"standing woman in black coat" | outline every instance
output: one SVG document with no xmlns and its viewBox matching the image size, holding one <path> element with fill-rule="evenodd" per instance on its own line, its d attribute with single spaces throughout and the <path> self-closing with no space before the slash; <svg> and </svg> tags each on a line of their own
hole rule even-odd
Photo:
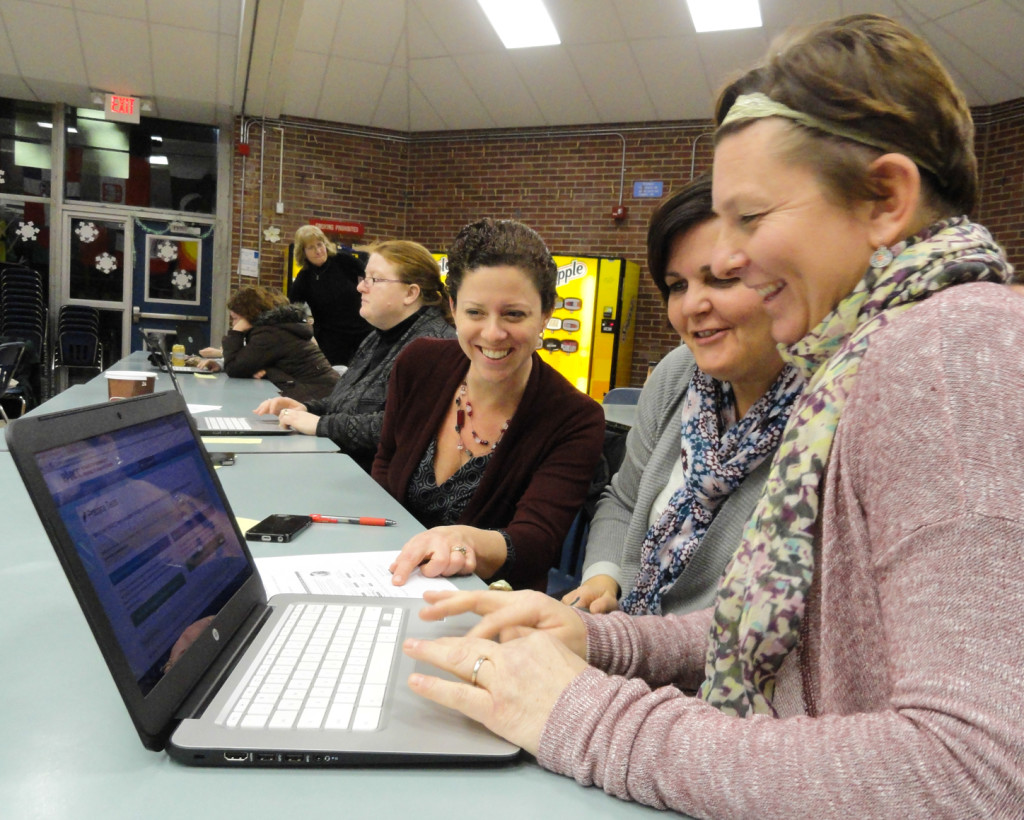
<svg viewBox="0 0 1024 820">
<path fill-rule="evenodd" d="M 294 242 L 295 259 L 303 262 L 303 266 L 291 285 L 288 295 L 292 302 L 303 302 L 308 305 L 314 320 L 314 334 L 317 342 L 332 365 L 348 365 L 352 355 L 362 340 L 373 328 L 360 316 L 361 296 L 356 289 L 358 278 L 364 274 L 364 266 L 354 255 L 340 251 L 316 226 L 304 225 L 296 231 Z"/>
</svg>

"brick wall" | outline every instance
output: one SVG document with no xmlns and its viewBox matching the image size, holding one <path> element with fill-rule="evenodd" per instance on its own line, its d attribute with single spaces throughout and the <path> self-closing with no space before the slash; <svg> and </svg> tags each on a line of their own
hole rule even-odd
<svg viewBox="0 0 1024 820">
<path fill-rule="evenodd" d="M 520 219 L 542 234 L 553 253 L 621 256 L 642 263 L 631 384 L 641 385 L 650 360 L 657 360 L 679 342 L 667 324 L 662 303 L 644 267 L 646 223 L 657 200 L 632 198 L 634 180 L 660 180 L 667 194 L 710 166 L 712 150 L 708 121 L 496 132 L 468 132 L 406 135 L 297 120 L 267 126 L 261 210 L 259 193 L 259 125 L 250 130 L 251 154 L 246 160 L 242 246 L 257 247 L 259 213 L 264 226 L 281 226 L 284 240 L 279 246 L 262 243 L 264 284 L 280 284 L 287 243 L 297 227 L 314 217 L 354 220 L 366 224 L 366 239 L 409 238 L 442 251 L 462 225 L 483 215 Z M 1017 266 L 1024 267 L 1024 99 L 975 111 L 982 199 L 977 218 L 990 227 Z M 237 259 L 242 161 L 236 156 L 233 254 Z M 284 215 L 275 215 L 281 138 L 284 142 Z M 610 210 L 621 201 L 629 210 L 624 220 L 613 220 Z"/>
</svg>

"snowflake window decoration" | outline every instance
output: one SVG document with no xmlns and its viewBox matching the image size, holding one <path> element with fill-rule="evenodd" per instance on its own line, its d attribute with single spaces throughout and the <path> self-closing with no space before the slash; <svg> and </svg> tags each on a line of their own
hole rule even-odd
<svg viewBox="0 0 1024 820">
<path fill-rule="evenodd" d="M 193 281 L 193 276 L 190 272 L 183 270 L 177 270 L 174 274 L 172 280 L 174 287 L 182 291 L 188 290 L 191 286 Z"/>
<path fill-rule="evenodd" d="M 99 231 L 93 222 L 81 222 L 75 230 L 75 233 L 83 244 L 92 244 L 99 236 Z"/>
<path fill-rule="evenodd" d="M 96 257 L 96 269 L 102 273 L 108 275 L 119 268 L 115 257 L 105 251 L 104 253 Z"/>
<path fill-rule="evenodd" d="M 277 243 L 281 241 L 281 229 L 276 226 L 271 226 L 264 230 L 264 236 L 265 240 L 271 243 Z"/>
<path fill-rule="evenodd" d="M 40 228 L 35 227 L 34 222 L 30 221 L 28 222 L 19 222 L 18 228 L 16 233 L 23 241 L 28 242 L 34 241 L 40 232 Z"/>
<path fill-rule="evenodd" d="M 176 244 L 170 241 L 166 241 L 159 244 L 157 248 L 157 257 L 166 262 L 170 262 L 176 260 L 178 257 L 178 249 Z"/>
<path fill-rule="evenodd" d="M 0 169 L 0 185 L 5 184 L 5 173 L 3 169 Z"/>
</svg>

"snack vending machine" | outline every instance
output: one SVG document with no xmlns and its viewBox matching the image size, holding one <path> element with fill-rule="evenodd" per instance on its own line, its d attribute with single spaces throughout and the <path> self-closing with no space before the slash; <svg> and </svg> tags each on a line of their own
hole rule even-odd
<svg viewBox="0 0 1024 820">
<path fill-rule="evenodd" d="M 539 355 L 580 390 L 600 402 L 611 388 L 629 385 L 630 380 L 639 274 L 639 264 L 619 258 L 555 255 L 554 260 L 558 268 L 555 309 L 537 344 Z M 447 276 L 447 255 L 433 254 L 440 264 L 443 278 Z"/>
</svg>

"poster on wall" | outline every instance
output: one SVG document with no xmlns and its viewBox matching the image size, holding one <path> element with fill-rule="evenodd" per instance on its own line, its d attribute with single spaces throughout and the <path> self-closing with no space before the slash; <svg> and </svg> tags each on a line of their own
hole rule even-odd
<svg viewBox="0 0 1024 820">
<path fill-rule="evenodd" d="M 197 239 L 184 239 L 173 236 L 148 235 L 146 249 L 146 301 L 199 305 L 201 260 L 201 242 Z"/>
</svg>

